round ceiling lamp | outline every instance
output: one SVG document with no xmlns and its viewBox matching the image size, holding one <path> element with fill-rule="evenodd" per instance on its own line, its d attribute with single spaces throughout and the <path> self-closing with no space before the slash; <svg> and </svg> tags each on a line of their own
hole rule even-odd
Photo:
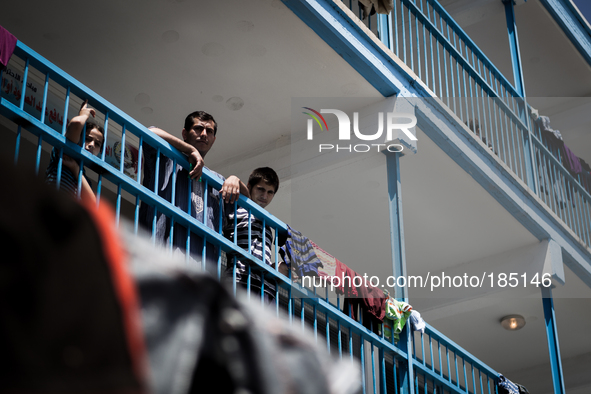
<svg viewBox="0 0 591 394">
<path fill-rule="evenodd" d="M 520 315 L 509 315 L 504 317 L 503 317 L 500 322 L 503 327 L 507 330 L 514 331 L 518 330 L 524 327 L 526 323 L 524 317 Z"/>
</svg>

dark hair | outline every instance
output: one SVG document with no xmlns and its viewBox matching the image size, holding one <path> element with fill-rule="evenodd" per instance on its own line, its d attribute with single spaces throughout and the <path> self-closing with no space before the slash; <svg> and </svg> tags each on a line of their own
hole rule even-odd
<svg viewBox="0 0 591 394">
<path fill-rule="evenodd" d="M 98 124 L 93 121 L 87 121 L 86 124 L 86 133 L 89 133 L 91 130 L 96 129 L 103 135 L 103 139 L 104 137 L 104 131 L 103 127 L 99 126 Z"/>
<path fill-rule="evenodd" d="M 248 181 L 248 187 L 249 189 L 258 184 L 261 180 L 271 185 L 275 188 L 275 192 L 277 192 L 279 185 L 279 178 L 276 172 L 272 168 L 268 167 L 262 167 L 254 170 L 250 175 Z"/>
<path fill-rule="evenodd" d="M 212 121 L 214 124 L 214 136 L 216 135 L 217 131 L 217 123 L 213 117 L 213 116 L 203 111 L 195 111 L 188 115 L 187 116 L 184 123 L 184 129 L 188 131 L 192 128 L 194 123 L 194 119 L 197 118 L 197 119 L 205 122 L 208 121 Z"/>
</svg>

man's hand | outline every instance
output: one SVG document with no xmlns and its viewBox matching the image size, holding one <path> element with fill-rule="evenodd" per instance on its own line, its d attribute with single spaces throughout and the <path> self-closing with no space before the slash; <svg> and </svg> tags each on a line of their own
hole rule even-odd
<svg viewBox="0 0 591 394">
<path fill-rule="evenodd" d="M 285 262 L 280 262 L 278 268 L 278 270 L 279 272 L 287 277 L 289 277 L 289 269 L 286 264 Z"/>
<path fill-rule="evenodd" d="M 238 198 L 240 193 L 241 187 L 241 180 L 237 177 L 232 175 L 226 179 L 221 189 L 222 197 L 226 203 L 234 203 Z"/>
<path fill-rule="evenodd" d="M 190 172 L 189 173 L 190 178 L 193 179 L 198 179 L 200 178 L 202 173 L 202 169 L 204 165 L 204 161 L 202 157 L 199 152 L 195 149 L 192 153 L 188 155 L 188 159 L 191 164 L 192 164 L 192 168 Z"/>
</svg>

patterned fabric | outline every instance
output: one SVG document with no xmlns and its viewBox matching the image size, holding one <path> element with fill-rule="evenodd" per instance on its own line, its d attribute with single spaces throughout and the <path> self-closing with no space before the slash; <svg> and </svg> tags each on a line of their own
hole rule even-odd
<svg viewBox="0 0 591 394">
<path fill-rule="evenodd" d="M 254 215 L 250 214 L 251 242 L 249 246 L 248 229 L 249 215 L 246 209 L 239 207 L 236 212 L 236 239 L 237 245 L 253 254 L 257 258 L 263 261 L 262 248 L 262 221 L 257 219 Z M 271 253 L 273 236 L 270 226 L 265 226 L 265 263 L 270 266 L 274 267 L 271 257 Z M 248 277 L 246 264 L 237 259 L 236 262 L 236 281 L 246 286 Z M 224 234 L 229 240 L 234 241 L 234 214 L 233 212 L 228 215 L 228 223 L 224 229 Z M 264 280 L 265 292 L 274 297 L 275 291 L 275 283 L 266 279 Z M 255 272 L 251 272 L 251 286 L 260 289 L 261 283 L 261 276 Z M 228 255 L 228 264 L 225 276 L 232 277 L 233 273 L 232 255 Z"/>
<path fill-rule="evenodd" d="M 336 271 L 337 262 L 338 260 L 333 256 L 328 253 L 322 249 L 312 241 L 310 240 L 315 252 L 319 259 L 322 263 L 322 267 L 319 268 L 318 271 L 319 276 L 334 276 Z"/>
<path fill-rule="evenodd" d="M 75 175 L 67 168 L 62 164 L 62 169 L 60 181 L 60 186 L 59 190 L 68 193 L 74 197 L 78 197 L 78 174 Z M 50 162 L 46 170 L 46 176 L 45 183 L 56 186 L 57 182 L 59 155 L 59 149 L 53 148 L 51 153 Z M 83 174 L 88 182 L 90 184 L 91 184 L 90 180 L 86 176 L 84 169 L 83 170 Z"/>
<path fill-rule="evenodd" d="M 284 245 L 280 249 L 280 253 L 287 266 L 291 268 L 293 262 L 293 267 L 299 277 L 314 275 L 314 276 L 318 276 L 318 268 L 322 266 L 322 262 L 319 260 L 309 239 L 296 230 L 287 225 L 287 237 L 283 236 L 279 243 Z"/>
<path fill-rule="evenodd" d="M 395 300 L 395 299 L 391 297 L 386 301 L 384 323 L 384 334 L 388 339 L 393 335 L 395 340 L 399 341 L 399 335 L 402 331 L 408 319 L 411 315 L 412 310 L 412 306 L 404 302 Z"/>
<path fill-rule="evenodd" d="M 519 389 L 517 385 L 506 378 L 501 374 L 499 374 L 497 387 L 498 385 L 498 390 L 499 394 L 520 394 Z"/>
</svg>

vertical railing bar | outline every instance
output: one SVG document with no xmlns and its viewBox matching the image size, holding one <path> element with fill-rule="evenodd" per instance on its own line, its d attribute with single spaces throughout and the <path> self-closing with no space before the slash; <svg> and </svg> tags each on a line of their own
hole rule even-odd
<svg viewBox="0 0 591 394">
<path fill-rule="evenodd" d="M 474 79 L 470 76 L 470 73 L 468 73 L 469 90 L 470 94 L 470 104 L 473 122 L 474 124 L 474 128 L 476 128 L 475 124 L 476 120 L 476 115 L 474 107 L 474 99 L 473 86 L 475 83 Z M 468 48 L 466 48 L 466 55 L 468 58 Z M 473 53 L 472 51 L 472 55 L 473 57 Z"/>
<path fill-rule="evenodd" d="M 505 134 L 507 127 L 507 118 L 506 114 L 503 110 L 499 109 L 501 117 L 501 146 L 503 150 L 503 161 L 511 168 L 510 162 L 510 158 L 507 157 L 506 145 L 505 140 Z"/>
<path fill-rule="evenodd" d="M 416 74 L 416 72 L 414 66 L 414 52 L 413 48 L 412 19 L 412 14 L 411 9 L 412 8 L 408 7 L 408 24 L 409 46 L 409 50 L 411 66 L 411 70 L 415 71 Z"/>
<path fill-rule="evenodd" d="M 353 360 L 353 340 L 352 331 L 352 327 L 349 327 L 349 347 L 350 359 Z"/>
<path fill-rule="evenodd" d="M 433 356 L 432 337 L 429 333 L 428 338 L 429 344 L 429 348 L 431 364 L 431 369 L 434 373 L 435 371 L 434 360 Z"/>
<path fill-rule="evenodd" d="M 14 166 L 16 167 L 17 166 L 20 148 L 21 133 L 22 129 L 21 125 L 19 123 L 17 130 L 17 134 L 15 144 Z M 62 161 L 61 150 L 58 164 L 57 181 L 57 188 L 59 189 L 60 178 L 61 172 L 61 159 Z"/>
<path fill-rule="evenodd" d="M 43 138 L 42 134 L 39 134 L 38 139 L 36 155 L 35 166 L 35 175 L 38 176 L 39 174 L 40 161 L 41 157 L 42 147 Z"/>
<path fill-rule="evenodd" d="M 393 30 L 395 30 L 396 34 L 392 34 L 392 36 L 396 38 L 395 47 L 395 53 L 397 57 L 401 57 L 399 55 L 399 38 L 398 29 L 397 8 L 397 3 L 395 0 L 393 10 L 393 22 L 394 26 Z M 402 7 L 402 3 L 400 3 L 401 5 L 401 9 Z"/>
<path fill-rule="evenodd" d="M 405 30 L 404 13 L 404 5 L 401 1 L 401 24 L 402 32 L 403 60 L 405 64 L 407 63 L 406 54 L 406 34 Z"/>
<path fill-rule="evenodd" d="M 44 75 L 46 76 L 44 84 L 44 89 L 41 113 L 40 121 L 43 125 L 45 121 L 45 114 L 47 106 L 47 99 L 49 80 L 49 72 L 48 72 Z M 1 81 L 1 76 L 0 79 Z"/>
<path fill-rule="evenodd" d="M 466 361 L 462 356 L 463 377 L 464 377 L 465 388 L 466 392 L 468 392 L 469 394 L 468 382 L 467 378 L 466 365 L 465 366 Z"/>
<path fill-rule="evenodd" d="M 376 377 L 375 368 L 375 346 L 372 341 L 371 343 L 370 341 L 371 351 L 371 363 L 372 375 L 373 389 L 373 393 L 377 393 Z"/>
<path fill-rule="evenodd" d="M 475 394 L 476 392 L 476 383 L 474 371 L 475 369 L 473 364 L 472 362 L 470 363 L 472 376 L 472 381 L 473 387 L 472 385 L 473 391 Z"/>
<path fill-rule="evenodd" d="M 462 119 L 463 117 L 462 113 L 461 92 L 460 66 L 459 61 L 455 58 L 456 70 L 457 84 L 458 90 L 457 92 L 458 96 L 457 100 L 459 108 L 459 118 Z M 453 35 L 453 43 L 455 49 L 457 47 L 456 36 L 457 35 Z M 448 41 L 450 40 L 448 37 Z M 456 115 L 458 115 L 457 113 L 456 111 Z"/>
<path fill-rule="evenodd" d="M 553 210 L 562 220 L 562 212 L 560 206 L 561 201 L 558 200 L 562 195 L 561 191 L 560 186 L 557 179 L 555 175 L 554 166 L 552 162 L 546 156 L 543 152 L 540 152 L 544 161 L 546 164 L 546 171 L 549 182 L 547 186 L 546 185 L 548 194 L 553 202 Z M 564 201 L 561 202 L 564 204 Z"/>
<path fill-rule="evenodd" d="M 300 313 L 301 323 L 301 328 L 303 332 L 305 328 L 305 305 L 304 298 L 301 298 L 301 309 Z"/>
<path fill-rule="evenodd" d="M 459 375 L 458 365 L 457 358 L 457 354 L 454 350 L 454 361 L 456 376 L 456 384 L 458 388 L 460 388 Z"/>
<path fill-rule="evenodd" d="M 67 86 L 66 96 L 65 97 L 64 110 L 63 119 L 67 119 L 69 106 L 70 94 L 70 86 Z M 66 134 L 66 123 L 68 122 L 63 121 L 62 124 L 62 129 L 61 134 L 64 135 Z"/>
<path fill-rule="evenodd" d="M 360 352 L 361 360 L 360 358 L 361 368 L 362 392 L 365 394 L 366 392 L 366 382 L 365 363 L 365 353 L 364 355 L 365 347 L 364 348 L 365 341 L 364 336 L 360 334 Z"/>
<path fill-rule="evenodd" d="M 449 348 L 447 344 L 445 345 L 446 353 L 447 366 L 448 374 L 448 380 L 451 385 L 452 382 L 452 372 L 450 363 L 449 358 Z"/>
<path fill-rule="evenodd" d="M 331 354 L 331 350 L 330 333 L 330 325 L 329 314 L 326 312 L 324 313 L 325 317 L 325 329 L 327 345 L 328 354 Z"/>
<path fill-rule="evenodd" d="M 176 205 L 176 195 L 177 173 L 176 169 L 177 167 L 177 160 L 173 158 L 173 162 L 172 169 L 173 167 L 171 183 L 172 181 L 171 203 Z M 174 217 L 171 217 L 168 240 L 168 250 L 172 253 L 173 249 L 174 231 Z M 122 140 L 124 140 L 125 133 L 122 133 Z M 186 231 L 190 231 L 190 227 L 188 227 Z M 125 126 L 123 126 L 123 131 L 125 131 Z M 122 159 L 123 161 L 123 154 Z"/>
<path fill-rule="evenodd" d="M 318 336 L 317 317 L 317 308 L 316 303 L 313 303 L 313 312 L 314 324 L 313 322 L 314 335 L 315 343 L 319 342 L 318 341 Z"/>
<path fill-rule="evenodd" d="M 77 178 L 77 183 L 76 196 L 78 200 L 81 198 L 82 179 L 84 167 L 84 161 L 82 158 L 80 161 L 78 173 L 76 176 Z"/>
<path fill-rule="evenodd" d="M 441 343 L 439 339 L 437 339 L 437 348 L 439 361 L 440 377 L 444 378 L 443 377 L 443 369 L 441 353 Z"/>
<path fill-rule="evenodd" d="M 514 165 L 512 166 L 515 168 L 512 168 L 515 174 L 522 179 L 526 181 L 528 180 L 520 176 L 518 169 L 516 152 L 518 151 L 517 146 L 515 143 L 515 124 L 509 117 L 509 123 L 510 127 L 508 129 L 510 133 L 511 140 L 508 143 L 512 144 L 512 156 Z"/>
<path fill-rule="evenodd" d="M 479 369 L 479 375 L 480 389 L 480 393 L 484 394 L 484 390 L 482 378 L 482 373 Z"/>
<path fill-rule="evenodd" d="M 418 73 L 419 79 L 423 80 L 422 79 L 421 61 L 420 50 L 421 46 L 420 46 L 419 25 L 419 19 L 417 15 L 415 15 L 415 27 L 416 47 L 417 61 Z"/>
<path fill-rule="evenodd" d="M 121 185 L 119 182 L 117 189 L 116 209 L 116 226 L 118 229 L 119 225 L 120 212 L 121 204 Z"/>
<path fill-rule="evenodd" d="M 28 75 L 29 65 L 29 58 L 27 57 L 24 68 L 22 85 L 21 92 L 20 102 L 19 106 L 20 110 L 24 111 L 24 108 L 26 93 Z"/>
<path fill-rule="evenodd" d="M 380 393 L 387 394 L 387 389 L 386 368 L 386 362 L 385 358 L 384 349 L 383 347 L 380 347 L 378 356 L 380 361 Z"/>
<path fill-rule="evenodd" d="M 423 365 L 426 366 L 426 362 L 424 344 L 424 334 L 422 333 L 420 334 L 421 342 L 421 356 L 422 360 L 421 360 Z"/>
<path fill-rule="evenodd" d="M 203 224 L 207 226 L 209 197 L 209 189 L 208 180 L 209 179 L 205 178 L 203 189 L 203 209 L 201 213 L 202 214 Z M 205 235 L 203 236 L 201 256 L 202 260 L 201 261 L 203 272 L 206 272 L 207 261 L 207 236 Z M 248 211 L 249 217 L 249 221 L 250 219 L 250 211 Z M 250 233 L 250 222 L 249 223 L 249 235 Z M 248 291 L 250 297 L 250 287 Z M 249 272 L 249 280 L 250 278 L 250 270 Z"/>
</svg>

